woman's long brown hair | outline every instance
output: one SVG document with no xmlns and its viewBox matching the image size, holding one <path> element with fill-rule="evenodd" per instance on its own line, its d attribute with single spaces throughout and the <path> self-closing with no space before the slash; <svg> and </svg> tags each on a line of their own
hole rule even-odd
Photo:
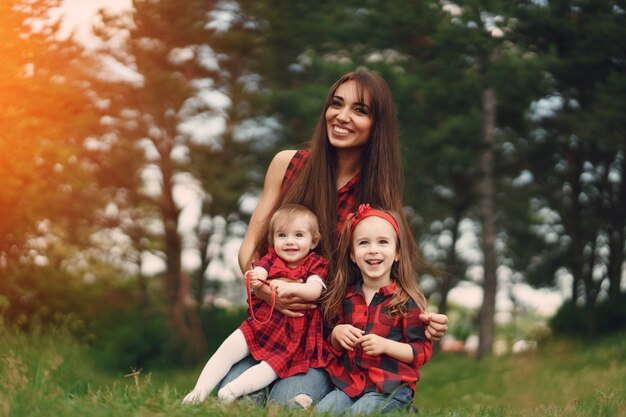
<svg viewBox="0 0 626 417">
<path fill-rule="evenodd" d="M 365 91 L 369 93 L 371 114 L 373 123 L 369 139 L 363 149 L 358 187 L 359 193 L 354 210 L 362 203 L 388 208 L 402 214 L 404 213 L 402 201 L 403 179 L 396 113 L 391 92 L 387 84 L 381 77 L 366 71 L 356 71 L 344 75 L 332 85 L 327 95 L 325 105 L 322 111 L 310 142 L 310 154 L 288 189 L 279 200 L 273 211 L 285 203 L 302 204 L 317 215 L 320 227 L 321 240 L 316 251 L 328 259 L 332 260 L 338 237 L 337 225 L 338 217 L 336 203 L 337 194 L 336 181 L 336 149 L 331 145 L 327 135 L 325 114 L 332 101 L 338 87 L 347 81 L 355 81 L 358 89 L 359 101 L 364 102 Z M 417 266 L 417 247 L 413 237 L 409 236 L 405 242 L 409 247 L 414 267 Z M 256 253 L 263 254 L 267 251 L 267 230 L 265 230 L 256 246 Z M 329 277 L 333 276 L 334 264 L 331 260 Z M 404 214 L 401 221 L 407 226 Z"/>
<path fill-rule="evenodd" d="M 411 298 L 423 312 L 426 309 L 427 301 L 417 282 L 417 277 L 409 247 L 405 238 L 410 236 L 410 232 L 405 227 L 401 215 L 393 211 L 386 211 L 395 218 L 401 235 L 396 240 L 399 260 L 393 264 L 391 271 L 391 278 L 396 284 L 395 291 L 390 302 L 387 307 L 388 314 L 392 316 L 404 316 L 408 313 L 406 305 Z M 345 222 L 339 241 L 336 260 L 336 270 L 332 282 L 322 300 L 322 312 L 326 325 L 334 326 L 346 294 L 349 287 L 362 279 L 360 270 L 351 259 L 352 247 L 350 228 L 353 221 L 352 219 Z"/>
</svg>

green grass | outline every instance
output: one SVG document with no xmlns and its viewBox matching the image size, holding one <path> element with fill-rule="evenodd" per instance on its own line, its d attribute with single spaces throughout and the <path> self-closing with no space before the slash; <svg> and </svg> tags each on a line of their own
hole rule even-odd
<svg viewBox="0 0 626 417">
<path fill-rule="evenodd" d="M 534 353 L 489 359 L 478 362 L 464 356 L 438 354 L 423 369 L 416 396 L 421 416 L 475 417 L 482 416 L 607 416 L 626 417 L 626 334 L 621 334 L 586 345 L 575 341 L 554 340 Z M 88 348 L 73 340 L 66 331 L 60 329 L 44 332 L 40 330 L 27 335 L 7 331 L 0 324 L 0 417 L 29 416 L 92 416 L 96 417 L 143 416 L 222 416 L 243 415 L 253 417 L 312 416 L 311 412 L 285 409 L 275 405 L 259 408 L 244 400 L 227 407 L 214 401 L 192 406 L 180 406 L 180 400 L 194 383 L 200 369 L 150 373 L 145 370 L 137 377 L 109 374 L 95 364 Z"/>
</svg>

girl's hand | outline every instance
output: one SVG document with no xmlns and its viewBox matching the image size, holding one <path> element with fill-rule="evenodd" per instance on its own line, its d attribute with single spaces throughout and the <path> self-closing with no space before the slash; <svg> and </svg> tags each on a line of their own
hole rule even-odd
<svg viewBox="0 0 626 417">
<path fill-rule="evenodd" d="M 386 352 L 387 346 L 387 339 L 375 334 L 368 334 L 363 336 L 359 339 L 359 343 L 364 352 L 368 355 L 373 356 L 378 356 Z"/>
<path fill-rule="evenodd" d="M 433 342 L 438 342 L 444 336 L 448 329 L 448 318 L 445 314 L 427 313 L 422 313 L 419 317 L 423 322 L 426 326 L 425 332 L 427 339 Z"/>
<path fill-rule="evenodd" d="M 347 324 L 342 324 L 334 327 L 332 333 L 332 337 L 336 343 L 346 350 L 352 351 L 359 345 L 359 340 L 364 333 L 364 331 L 357 328 L 351 325 Z"/>
</svg>

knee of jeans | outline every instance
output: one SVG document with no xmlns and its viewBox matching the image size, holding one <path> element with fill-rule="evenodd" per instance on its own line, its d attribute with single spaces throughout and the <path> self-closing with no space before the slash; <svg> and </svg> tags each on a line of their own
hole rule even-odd
<svg viewBox="0 0 626 417">
<path fill-rule="evenodd" d="M 309 395 L 305 394 L 298 394 L 298 395 L 294 397 L 292 401 L 296 404 L 300 406 L 304 409 L 308 409 L 311 405 L 313 401 L 312 399 Z"/>
</svg>

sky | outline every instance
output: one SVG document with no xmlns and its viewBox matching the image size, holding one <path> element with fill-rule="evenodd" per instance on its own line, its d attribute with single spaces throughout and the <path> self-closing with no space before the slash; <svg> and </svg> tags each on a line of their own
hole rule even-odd
<svg viewBox="0 0 626 417">
<path fill-rule="evenodd" d="M 90 23 L 94 18 L 98 10 L 104 8 L 114 11 L 130 10 L 132 4 L 131 0 L 63 0 L 61 8 L 64 15 L 62 26 L 62 34 L 69 34 L 72 30 L 76 30 L 76 33 L 79 39 L 87 44 L 89 44 L 95 41 L 89 29 Z"/>
<path fill-rule="evenodd" d="M 96 41 L 89 28 L 99 9 L 106 8 L 115 11 L 129 10 L 131 6 L 131 0 L 64 0 L 60 11 L 64 16 L 62 26 L 63 35 L 75 31 L 77 38 L 87 45 L 95 45 Z M 539 313 L 546 316 L 551 316 L 561 304 L 563 300 L 563 294 L 559 290 L 534 289 L 525 284 L 516 284 L 511 287 L 501 285 L 497 298 L 497 309 L 504 313 L 510 309 L 511 305 L 509 294 L 513 294 L 517 300 L 535 309 Z M 463 282 L 449 293 L 450 302 L 470 308 L 478 308 L 482 302 L 482 289 L 474 282 Z M 187 211 L 190 219 L 196 217 L 197 204 L 193 193 L 180 196 L 179 203 L 184 207 L 183 214 Z M 162 266 L 162 262 L 154 257 L 146 260 L 146 264 L 151 270 L 147 273 L 156 273 Z M 239 242 L 232 242 L 226 249 L 228 255 L 236 264 L 236 255 Z M 193 264 L 199 261 L 192 256 L 185 263 Z M 506 314 L 501 314 L 502 320 L 506 320 Z M 216 265 L 215 268 L 223 268 L 223 265 Z M 233 279 L 230 275 L 228 279 Z"/>
</svg>

